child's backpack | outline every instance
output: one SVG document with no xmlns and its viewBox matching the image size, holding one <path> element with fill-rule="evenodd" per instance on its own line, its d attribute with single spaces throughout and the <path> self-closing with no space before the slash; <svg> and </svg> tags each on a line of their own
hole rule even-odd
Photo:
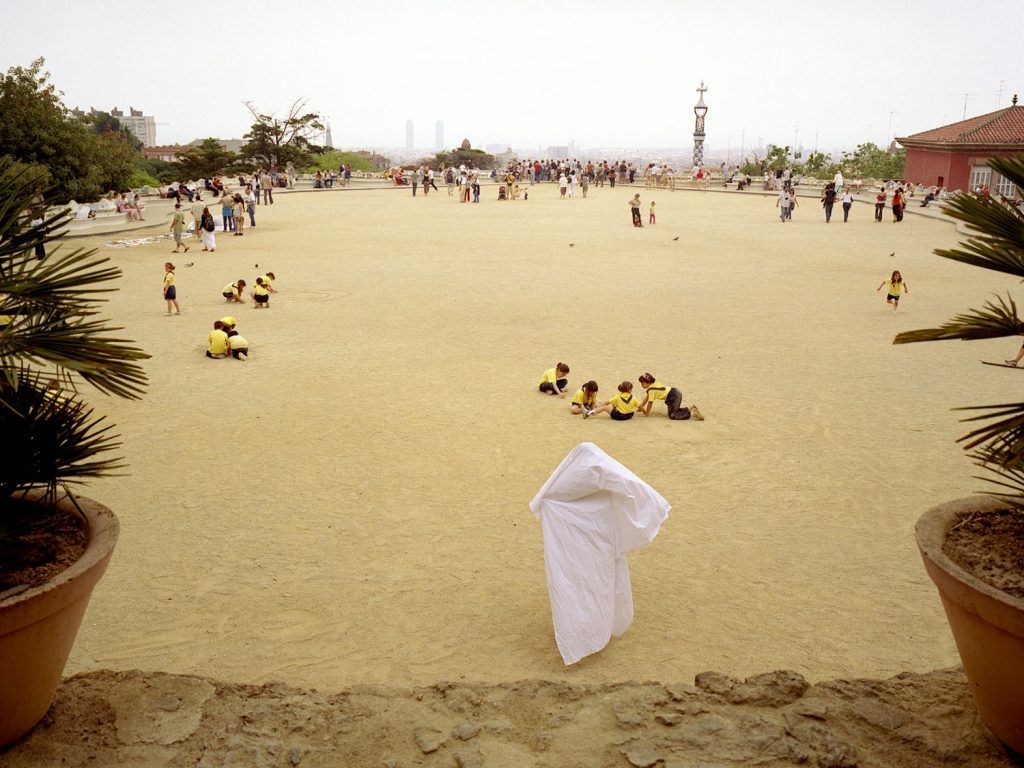
<svg viewBox="0 0 1024 768">
<path fill-rule="evenodd" d="M 203 227 L 206 231 L 211 232 L 215 231 L 215 224 L 212 218 L 208 218 L 203 225 Z"/>
<path fill-rule="evenodd" d="M 454 173 L 450 168 L 445 174 L 445 182 L 448 184 L 453 184 L 455 179 L 454 178 Z"/>
</svg>

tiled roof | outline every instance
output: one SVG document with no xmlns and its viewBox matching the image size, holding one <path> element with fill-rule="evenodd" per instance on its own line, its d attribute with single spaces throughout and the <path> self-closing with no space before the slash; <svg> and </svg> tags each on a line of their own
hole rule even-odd
<svg viewBox="0 0 1024 768">
<path fill-rule="evenodd" d="M 1004 109 L 906 137 L 909 142 L 936 142 L 956 144 L 1004 144 L 1024 147 L 1024 106 L 1012 106 Z M 903 139 L 898 139 L 903 144 Z"/>
</svg>

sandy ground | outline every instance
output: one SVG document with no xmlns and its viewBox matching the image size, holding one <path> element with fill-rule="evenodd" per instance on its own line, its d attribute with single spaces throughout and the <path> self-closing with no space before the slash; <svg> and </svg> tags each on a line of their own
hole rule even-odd
<svg viewBox="0 0 1024 768">
<path fill-rule="evenodd" d="M 630 227 L 627 189 L 592 189 L 588 199 L 558 200 L 556 187 L 544 184 L 525 201 L 499 203 L 488 186 L 481 205 L 460 204 L 442 192 L 414 198 L 405 189 L 279 195 L 241 239 L 219 235 L 217 252 L 170 255 L 168 242 L 107 252 L 126 274 L 108 311 L 149 353 L 150 393 L 139 403 L 92 397 L 119 425 L 132 474 L 94 484 L 86 492 L 117 511 L 123 534 L 107 576 L 96 591 L 66 672 L 140 669 L 337 690 L 359 684 L 428 685 L 442 679 L 492 684 L 530 678 L 585 684 L 633 680 L 684 680 L 707 668 L 743 677 L 770 669 L 791 668 L 812 680 L 933 670 L 959 663 L 935 591 L 921 567 L 911 528 L 924 508 L 982 487 L 954 440 L 964 429 L 951 407 L 1017 397 L 1021 373 L 978 365 L 979 358 L 1000 360 L 1014 352 L 1015 341 L 892 346 L 896 331 L 934 325 L 1015 285 L 1013 279 L 945 261 L 930 252 L 958 239 L 952 224 L 910 215 L 901 225 L 874 223 L 868 204 L 827 226 L 813 201 L 802 200 L 792 224 L 779 223 L 771 196 L 658 191 L 656 226 Z M 590 439 L 645 479 L 674 506 L 656 541 L 630 558 L 636 615 L 633 627 L 600 653 L 566 669 L 554 645 L 539 525 L 526 504 L 570 448 Z M 593 377 L 608 397 L 619 381 L 650 371 L 700 405 L 706 422 L 669 422 L 663 411 L 625 424 L 570 416 L 567 401 L 538 394 L 536 380 L 560 359 L 571 365 L 571 387 Z M 253 349 L 249 362 L 206 360 L 204 339 L 214 320 L 228 312 L 219 291 L 231 279 L 253 279 L 274 270 L 279 290 L 269 311 L 231 310 Z M 166 259 L 175 259 L 183 316 L 166 318 L 159 291 Z M 911 290 L 895 315 L 875 288 L 898 267 Z"/>
</svg>

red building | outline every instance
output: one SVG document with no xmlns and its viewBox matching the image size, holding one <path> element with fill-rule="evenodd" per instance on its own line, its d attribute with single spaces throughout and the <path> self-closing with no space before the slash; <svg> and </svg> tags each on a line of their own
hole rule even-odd
<svg viewBox="0 0 1024 768">
<path fill-rule="evenodd" d="M 1008 198 L 1017 198 L 1022 195 L 1015 186 L 988 167 L 987 162 L 993 156 L 1024 155 L 1024 106 L 1016 106 L 1017 97 L 1013 96 L 1013 106 L 1004 109 L 896 140 L 907 149 L 903 176 L 908 181 L 928 186 L 967 191 L 987 185 L 993 195 L 1002 195 Z"/>
</svg>

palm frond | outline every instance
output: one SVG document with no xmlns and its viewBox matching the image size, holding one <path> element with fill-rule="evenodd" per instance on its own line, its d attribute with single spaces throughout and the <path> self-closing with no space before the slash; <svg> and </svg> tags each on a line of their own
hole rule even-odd
<svg viewBox="0 0 1024 768">
<path fill-rule="evenodd" d="M 1011 467 L 1024 463 L 1024 402 L 994 405 L 961 407 L 955 410 L 970 411 L 981 411 L 983 413 L 961 420 L 965 422 L 985 421 L 987 423 L 975 429 L 958 439 L 958 443 L 963 441 L 965 450 L 978 449 L 977 455 L 985 455 L 987 463 L 993 463 L 1003 468 Z"/>
<path fill-rule="evenodd" d="M 46 385 L 45 378 L 25 370 L 16 389 L 0 385 L 0 395 L 7 407 L 0 408 L 0 485 L 0 498 L 5 498 L 16 490 L 32 487 L 52 488 L 58 483 L 77 483 L 84 479 L 109 475 L 125 466 L 121 458 L 102 458 L 101 455 L 121 446 L 117 435 L 112 434 L 113 427 L 102 417 L 93 417 L 93 411 L 77 395 L 62 392 Z"/>
<path fill-rule="evenodd" d="M 987 474 L 974 476 L 975 479 L 981 480 L 992 486 L 1004 489 L 995 491 L 986 489 L 985 493 L 1002 498 L 1008 503 L 1018 507 L 1024 507 L 1024 468 L 1019 465 L 1006 468 L 1002 467 L 987 460 L 987 454 L 976 452 L 970 455 L 975 461 L 975 465 L 983 469 Z"/>
<path fill-rule="evenodd" d="M 52 503 L 59 489 L 124 469 L 123 460 L 110 453 L 122 445 L 111 424 L 93 414 L 74 390 L 74 380 L 85 381 L 106 394 L 138 399 L 148 382 L 140 363 L 149 356 L 128 339 L 117 336 L 121 328 L 98 316 L 97 308 L 122 272 L 94 249 L 65 250 L 59 245 L 37 258 L 36 246 L 60 241 L 71 213 L 39 195 L 41 176 L 6 158 L 0 158 L 0 542 L 11 519 L 9 502 L 25 489 L 41 488 Z M 45 502 L 38 515 L 45 516 Z"/>
<path fill-rule="evenodd" d="M 971 340 L 1003 337 L 1019 334 L 1024 330 L 1024 323 L 1018 315 L 1016 304 L 1009 295 L 1005 300 L 997 295 L 994 301 L 986 301 L 981 310 L 972 310 L 967 313 L 957 315 L 938 328 L 924 329 L 901 332 L 895 336 L 893 343 L 897 344 L 956 339 Z"/>
<path fill-rule="evenodd" d="M 7 361 L 19 361 L 52 364 L 78 373 L 85 380 L 103 392 L 131 399 L 138 399 L 144 391 L 148 379 L 139 362 L 150 357 L 134 346 L 130 340 L 108 335 L 123 328 L 108 325 L 104 320 L 77 316 L 67 320 L 62 313 L 50 311 L 16 316 L 6 330 L 0 330 L 0 374 L 12 385 L 17 386 L 16 377 L 20 364 L 13 365 Z"/>
</svg>

